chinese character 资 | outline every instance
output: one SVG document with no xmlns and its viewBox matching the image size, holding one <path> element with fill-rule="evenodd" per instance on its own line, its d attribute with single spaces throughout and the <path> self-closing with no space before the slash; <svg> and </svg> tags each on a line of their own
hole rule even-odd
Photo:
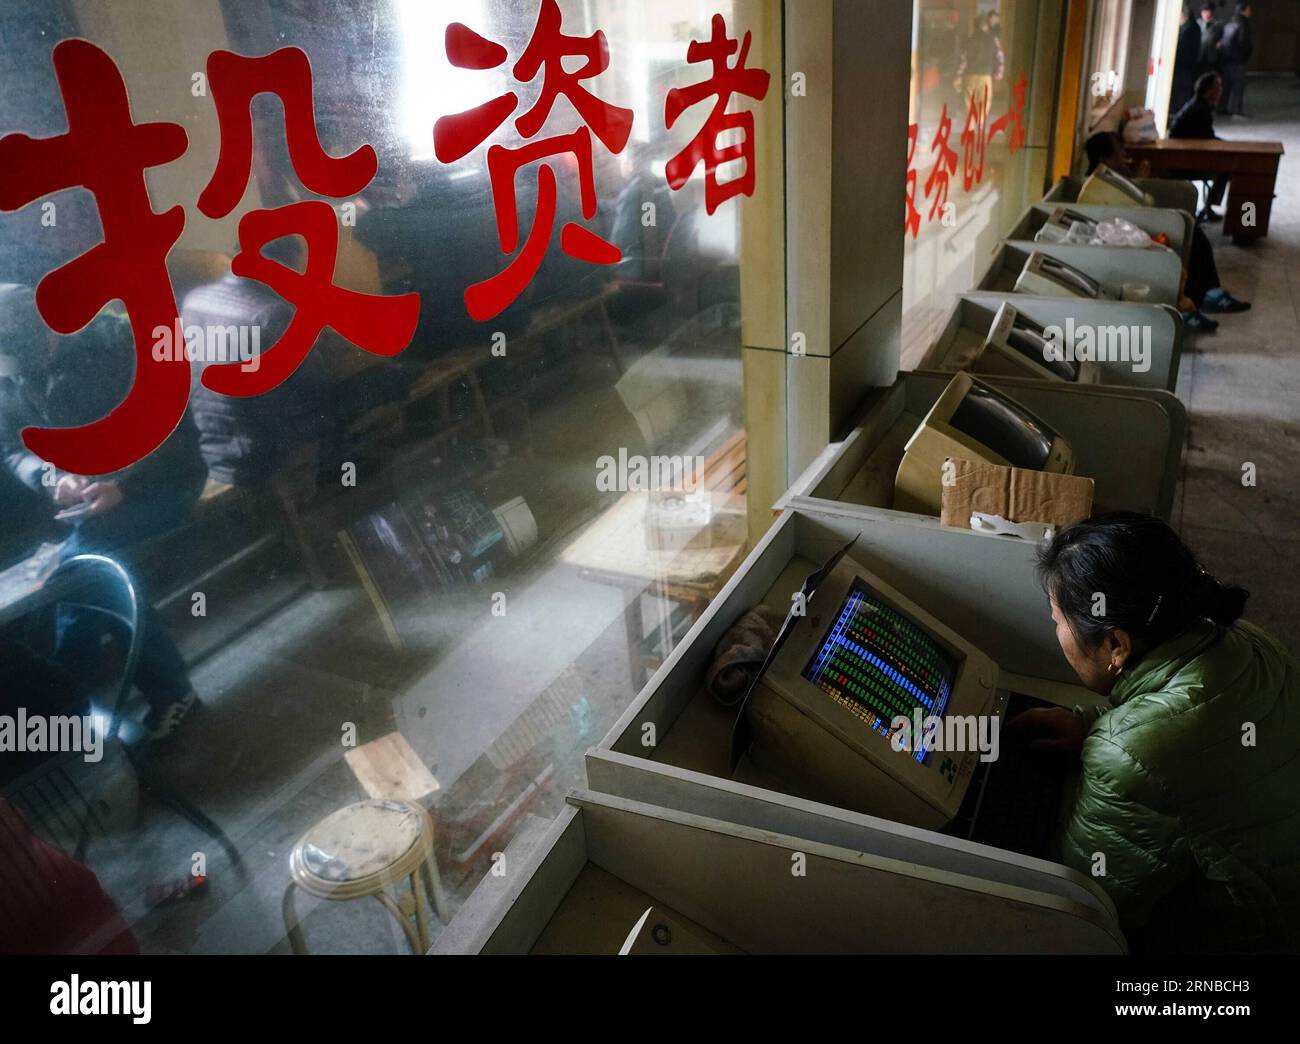
<svg viewBox="0 0 1300 1044">
<path fill-rule="evenodd" d="M 530 41 L 511 71 L 517 82 L 528 83 L 542 73 L 541 92 L 536 102 L 515 120 L 515 129 L 526 139 L 539 133 L 560 94 L 567 98 L 585 123 L 570 133 L 553 135 L 518 147 L 490 146 L 487 159 L 502 253 L 512 254 L 520 244 L 515 179 L 521 167 L 545 159 L 571 155 L 577 164 L 582 212 L 587 221 L 594 217 L 597 207 L 591 139 L 593 132 L 608 151 L 616 155 L 625 147 L 632 128 L 633 113 L 599 99 L 581 84 L 609 67 L 609 48 L 602 30 L 584 38 L 562 33 L 562 16 L 556 0 L 543 0 Z M 516 300 L 539 270 L 553 233 L 557 208 L 557 179 L 551 164 L 539 163 L 537 170 L 537 201 L 533 224 L 520 252 L 501 273 L 465 289 L 467 312 L 477 321 L 493 318 Z M 509 91 L 475 108 L 439 118 L 434 127 L 435 154 L 442 163 L 455 162 L 483 143 L 518 108 L 519 96 Z M 452 66 L 480 70 L 498 67 L 507 60 L 507 50 L 458 22 L 447 28 L 444 47 Z M 561 232 L 561 250 L 568 255 L 595 264 L 611 264 L 621 259 L 623 253 L 613 244 L 577 222 L 567 222 Z M 583 58 L 582 64 L 571 72 L 564 67 L 565 58 Z"/>
</svg>

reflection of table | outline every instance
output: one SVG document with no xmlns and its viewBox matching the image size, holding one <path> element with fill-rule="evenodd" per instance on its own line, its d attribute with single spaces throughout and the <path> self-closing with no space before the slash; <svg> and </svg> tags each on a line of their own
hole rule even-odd
<svg viewBox="0 0 1300 1044">
<path fill-rule="evenodd" d="M 583 531 L 560 555 L 560 561 L 577 567 L 582 577 L 623 589 L 626 604 L 625 619 L 633 682 L 638 689 L 645 683 L 649 664 L 641 649 L 648 637 L 654 638 L 660 660 L 671 650 L 672 635 L 671 614 L 663 616 L 649 637 L 646 633 L 641 597 L 648 592 L 659 599 L 686 605 L 693 617 L 699 614 L 746 550 L 747 530 L 744 495 L 717 491 L 710 494 L 712 503 L 711 521 L 683 547 L 655 547 L 647 537 L 646 515 L 650 492 L 628 492 Z"/>
<path fill-rule="evenodd" d="M 606 283 L 594 293 L 580 298 L 558 302 L 536 310 L 531 317 L 528 327 L 517 336 L 519 342 L 536 342 L 556 331 L 563 335 L 571 348 L 576 337 L 578 323 L 589 316 L 595 317 L 617 372 L 622 374 L 627 368 L 622 356 L 619 343 L 608 314 L 607 303 L 619 293 L 617 285 Z"/>
<path fill-rule="evenodd" d="M 42 544 L 40 548 L 27 558 L 0 572 L 0 628 L 20 619 L 32 606 L 40 603 L 36 596 L 58 564 L 62 544 Z"/>
<path fill-rule="evenodd" d="M 1230 181 L 1224 220 L 1224 233 L 1240 243 L 1266 237 L 1279 163 L 1284 150 L 1280 142 L 1248 141 L 1213 139 L 1163 139 L 1152 143 L 1126 145 L 1128 153 L 1135 164 L 1148 160 L 1153 176 L 1187 176 L 1188 172 L 1229 175 Z M 1248 203 L 1254 206 L 1254 225 L 1242 224 L 1243 208 Z"/>
</svg>

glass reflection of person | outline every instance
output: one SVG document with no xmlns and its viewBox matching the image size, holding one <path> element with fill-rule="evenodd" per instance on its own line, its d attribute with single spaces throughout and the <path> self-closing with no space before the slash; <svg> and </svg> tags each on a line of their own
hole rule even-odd
<svg viewBox="0 0 1300 1044">
<path fill-rule="evenodd" d="M 51 487 L 46 480 L 48 467 L 23 446 L 20 432 L 27 427 L 68 427 L 86 424 L 105 416 L 123 400 L 133 378 L 135 362 L 131 329 L 126 319 L 105 312 L 73 336 L 56 336 L 41 320 L 30 288 L 7 283 L 0 290 L 0 432 L 0 450 L 5 468 L 34 493 L 50 495 L 54 509 L 76 511 L 61 556 L 95 552 L 119 559 L 137 543 L 185 523 L 206 479 L 197 433 L 188 415 L 160 448 L 138 463 L 106 477 L 59 474 Z M 192 706 L 194 695 L 183 659 L 154 609 L 146 603 L 143 608 L 145 636 L 135 682 L 150 704 L 144 725 L 155 740 L 169 735 Z M 103 615 L 64 607 L 57 617 L 58 660 L 84 683 L 99 672 L 106 630 Z"/>
<path fill-rule="evenodd" d="M 661 150 L 652 144 L 634 141 L 628 145 L 623 158 L 624 185 L 615 201 L 610 239 L 622 251 L 623 259 L 619 266 L 620 278 L 656 282 L 663 278 L 660 268 L 665 242 L 676 222 L 676 208 L 673 201 L 673 194 L 662 176 L 655 176 L 651 166 Z"/>
<path fill-rule="evenodd" d="M 1003 77 L 1005 60 L 1001 42 L 989 14 L 981 13 L 976 18 L 973 30 L 965 41 L 956 77 L 956 88 L 964 93 L 963 104 L 967 104 L 972 97 L 979 106 L 991 99 L 994 82 Z"/>
</svg>

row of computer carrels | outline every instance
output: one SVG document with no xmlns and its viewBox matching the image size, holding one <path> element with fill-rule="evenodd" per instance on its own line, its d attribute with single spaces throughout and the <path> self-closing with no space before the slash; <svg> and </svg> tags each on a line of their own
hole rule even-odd
<svg viewBox="0 0 1300 1044">
<path fill-rule="evenodd" d="M 1070 777 L 976 729 L 1030 706 L 1092 704 L 1061 655 L 1034 568 L 1034 542 L 939 524 L 940 467 L 948 455 L 1083 475 L 1095 480 L 1095 507 L 1169 515 L 1185 431 L 1185 409 L 1170 392 L 1177 375 L 1180 326 L 1173 308 L 1191 218 L 1180 210 L 1087 207 L 1066 220 L 1098 220 L 1115 212 L 1168 240 L 1171 252 L 1016 240 L 1060 219 L 1059 201 L 1079 196 L 1079 184 L 1066 181 L 1024 215 L 976 292 L 963 296 L 927 361 L 940 372 L 907 372 L 867 397 L 847 439 L 829 446 L 784 499 L 776 523 L 603 741 L 586 754 L 587 790 L 573 793 L 557 821 L 529 821 L 435 943 L 434 952 L 632 953 L 751 952 L 892 953 L 1115 953 L 1126 949 L 1113 904 L 1095 881 L 1046 858 L 1070 795 Z M 704 687 L 719 639 L 756 604 L 785 615 L 810 579 L 830 562 L 742 709 L 719 707 Z M 1043 369 L 1035 336 L 1071 320 L 1149 329 L 1151 366 L 1137 369 L 1122 362 Z M 1097 301 L 1071 300 L 1014 287 L 1033 255 L 1054 257 L 1098 287 Z M 923 721 L 938 725 L 929 745 L 899 741 L 898 716 Z M 1139 283 L 1149 289 L 1145 303 L 1118 302 L 1120 286 Z"/>
</svg>

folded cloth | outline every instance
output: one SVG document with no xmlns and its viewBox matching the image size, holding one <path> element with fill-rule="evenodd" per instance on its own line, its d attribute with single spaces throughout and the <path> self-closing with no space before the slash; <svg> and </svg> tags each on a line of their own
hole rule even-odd
<svg viewBox="0 0 1300 1044">
<path fill-rule="evenodd" d="M 724 706 L 734 706 L 744 696 L 772 646 L 784 620 L 780 613 L 761 605 L 749 610 L 724 634 L 715 647 L 713 661 L 706 675 L 706 686 L 715 699 Z"/>
</svg>

